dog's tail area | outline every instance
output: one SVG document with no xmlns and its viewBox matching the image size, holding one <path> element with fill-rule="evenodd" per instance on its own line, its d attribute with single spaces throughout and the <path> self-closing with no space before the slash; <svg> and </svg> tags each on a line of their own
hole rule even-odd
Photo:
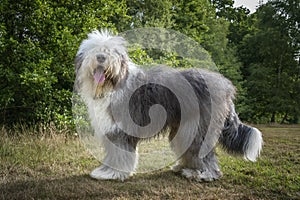
<svg viewBox="0 0 300 200">
<path fill-rule="evenodd" d="M 223 130 L 219 140 L 224 149 L 231 153 L 236 154 L 243 155 L 245 159 L 255 162 L 261 151 L 263 143 L 262 135 L 260 131 L 254 127 L 248 126 L 244 124 L 239 120 L 238 116 L 235 111 L 233 104 L 231 107 L 230 113 L 225 122 Z"/>
</svg>

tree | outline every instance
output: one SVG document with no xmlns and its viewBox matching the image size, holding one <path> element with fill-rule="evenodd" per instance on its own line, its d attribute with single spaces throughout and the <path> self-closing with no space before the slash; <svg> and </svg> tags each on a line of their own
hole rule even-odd
<svg viewBox="0 0 300 200">
<path fill-rule="evenodd" d="M 80 42 L 90 30 L 106 27 L 110 27 L 114 29 L 123 27 L 123 22 L 129 19 L 126 13 L 126 4 L 122 1 L 113 0 L 111 1 L 100 0 L 88 1 L 45 1 L 36 0 L 30 1 L 17 1 L 3 0 L 0 5 L 0 32 L 1 40 L 0 51 L 1 55 L 0 66 L 0 77 L 1 81 L 0 86 L 1 91 L 0 96 L 0 123 L 35 122 L 42 122 L 46 123 L 52 121 L 59 123 L 69 123 L 72 116 L 71 111 L 71 102 L 74 73 L 73 61 Z M 121 23 L 112 24 L 117 18 Z"/>
<path fill-rule="evenodd" d="M 229 43 L 228 34 L 231 34 L 229 29 L 230 25 L 229 20 L 225 17 L 226 12 L 223 12 L 224 16 L 217 16 L 218 13 L 213 4 L 205 0 L 198 1 L 192 0 L 185 1 L 181 0 L 166 0 L 151 2 L 153 1 L 127 0 L 127 5 L 129 9 L 128 13 L 132 16 L 133 22 L 133 27 L 157 26 L 166 28 L 170 28 L 185 34 L 201 44 L 210 54 L 217 66 L 220 72 L 230 79 L 237 86 L 239 93 L 239 104 L 238 109 L 242 111 L 246 109 L 242 100 L 245 94 L 241 84 L 242 80 L 240 69 L 241 64 L 236 55 L 236 48 Z M 183 62 L 177 59 L 176 55 L 170 54 L 166 54 L 165 52 L 149 51 L 148 49 L 147 54 L 153 58 L 163 58 L 163 61 L 171 61 L 173 67 L 184 67 L 189 66 L 187 62 Z M 223 1 L 218 1 L 219 4 L 227 8 L 231 8 L 231 12 L 235 11 L 233 7 L 233 1 L 226 2 L 231 5 L 229 6 L 225 5 Z"/>
<path fill-rule="evenodd" d="M 233 0 L 212 0 L 213 5 L 216 7 L 216 13 L 218 17 L 226 19 L 229 23 L 229 32 L 227 37 L 228 37 L 230 43 L 235 45 L 235 46 L 239 44 L 242 40 L 244 36 L 250 32 L 251 32 L 252 17 L 250 15 L 250 10 L 242 6 L 240 7 L 235 7 L 233 6 L 234 2 Z"/>
<path fill-rule="evenodd" d="M 245 66 L 245 73 L 247 80 L 247 86 L 249 93 L 250 105 L 252 105 L 254 112 L 251 114 L 259 119 L 268 118 L 270 122 L 276 122 L 276 116 L 282 122 L 289 120 L 295 123 L 300 113 L 299 94 L 299 36 L 295 30 L 299 25 L 299 21 L 295 20 L 293 16 L 297 15 L 294 8 L 296 0 L 285 2 L 287 1 L 275 0 L 267 3 L 259 8 L 256 14 L 257 16 L 256 31 L 248 35 L 244 38 L 240 54 Z"/>
<path fill-rule="evenodd" d="M 211 17 L 215 17 L 214 13 L 212 12 L 212 8 L 208 1 L 204 0 L 197 0 L 199 1 L 191 0 L 174 0 L 173 7 L 174 12 L 176 13 L 174 16 L 175 25 L 171 28 L 178 31 L 191 37 L 201 44 L 203 42 L 203 38 L 209 29 L 207 23 L 206 25 L 206 20 Z"/>
<path fill-rule="evenodd" d="M 152 27 L 156 27 L 169 28 L 173 27 L 174 23 L 174 22 L 172 18 L 174 14 L 173 6 L 172 1 L 168 0 L 149 0 L 145 1 L 143 0 L 126 0 L 126 2 L 128 9 L 127 14 L 131 16 L 132 21 L 130 24 L 131 28 Z"/>
</svg>

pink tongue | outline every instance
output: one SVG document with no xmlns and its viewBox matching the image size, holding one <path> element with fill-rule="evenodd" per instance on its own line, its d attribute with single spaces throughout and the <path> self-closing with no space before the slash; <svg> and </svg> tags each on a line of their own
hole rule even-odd
<svg viewBox="0 0 300 200">
<path fill-rule="evenodd" d="M 95 82 L 99 84 L 103 83 L 105 79 L 105 75 L 102 73 L 101 73 L 97 70 L 95 74 L 94 73 L 94 78 Z"/>
</svg>

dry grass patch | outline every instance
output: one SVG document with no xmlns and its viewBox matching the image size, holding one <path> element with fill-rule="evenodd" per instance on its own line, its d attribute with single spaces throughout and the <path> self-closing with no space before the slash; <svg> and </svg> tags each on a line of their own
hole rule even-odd
<svg viewBox="0 0 300 200">
<path fill-rule="evenodd" d="M 209 183 L 202 183 L 192 182 L 172 172 L 167 168 L 150 173 L 138 174 L 123 182 L 117 181 L 97 181 L 89 178 L 88 173 L 99 164 L 83 147 L 78 138 L 64 132 L 58 134 L 55 129 L 47 128 L 39 130 L 34 130 L 26 128 L 21 131 L 1 129 L 0 134 L 0 199 L 300 199 L 300 177 L 299 173 L 300 165 L 300 126 L 286 127 L 273 127 L 261 126 L 264 137 L 265 143 L 261 159 L 256 163 L 247 162 L 239 158 L 234 158 L 221 151 L 218 151 L 221 166 L 224 176 L 221 180 Z"/>
</svg>

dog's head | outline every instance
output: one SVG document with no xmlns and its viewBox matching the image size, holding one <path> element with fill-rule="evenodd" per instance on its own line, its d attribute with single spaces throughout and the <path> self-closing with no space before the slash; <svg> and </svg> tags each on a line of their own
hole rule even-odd
<svg viewBox="0 0 300 200">
<path fill-rule="evenodd" d="M 77 89 L 81 92 L 83 92 L 88 95 L 92 95 L 94 98 L 98 98 L 104 95 L 104 93 L 109 91 L 113 89 L 119 82 L 122 79 L 126 76 L 128 68 L 128 59 L 127 50 L 125 46 L 126 42 L 122 37 L 112 35 L 111 33 L 106 30 L 100 32 L 98 31 L 93 31 L 92 33 L 88 34 L 88 38 L 82 42 L 77 53 L 75 61 L 76 78 L 77 84 Z"/>
</svg>

